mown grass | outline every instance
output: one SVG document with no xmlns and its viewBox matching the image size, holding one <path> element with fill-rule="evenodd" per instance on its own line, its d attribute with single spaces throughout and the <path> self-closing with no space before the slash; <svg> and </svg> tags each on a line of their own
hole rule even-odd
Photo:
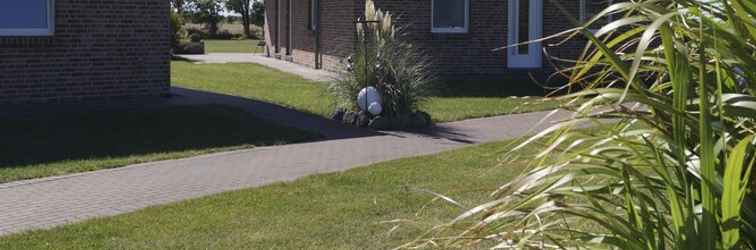
<svg viewBox="0 0 756 250">
<path fill-rule="evenodd" d="M 335 99 L 326 92 L 326 84 L 310 81 L 303 78 L 255 64 L 193 64 L 174 60 L 172 64 L 172 83 L 177 86 L 237 96 L 274 103 L 290 108 L 327 117 L 333 112 Z M 533 91 L 523 91 L 529 83 L 524 83 L 520 86 L 511 83 L 495 81 L 467 82 L 461 81 L 437 85 L 437 95 L 429 99 L 422 109 L 430 113 L 436 122 L 446 122 L 466 119 L 553 109 L 559 106 L 561 102 L 548 98 L 537 97 L 525 98 L 517 98 L 512 96 L 532 95 Z"/>
<path fill-rule="evenodd" d="M 171 66 L 172 84 L 175 86 L 242 97 L 274 103 L 279 105 L 309 113 L 326 116 L 333 111 L 333 100 L 325 91 L 324 83 L 313 82 L 297 76 L 255 64 L 196 64 L 180 61 L 173 61 Z"/>
<path fill-rule="evenodd" d="M 489 192 L 512 178 L 526 167 L 526 161 L 509 161 L 505 164 L 499 164 L 499 158 L 505 150 L 511 146 L 511 142 L 499 142 L 434 155 L 385 162 L 344 172 L 311 176 L 289 183 L 281 183 L 258 188 L 227 193 L 168 205 L 149 208 L 138 212 L 59 227 L 51 230 L 36 231 L 0 238 L 0 249 L 44 249 L 53 247 L 59 249 L 387 249 L 407 242 L 434 225 L 445 221 L 460 213 L 463 209 L 440 201 L 433 201 L 433 196 L 415 190 L 422 189 L 435 191 L 456 199 L 464 206 L 469 207 L 486 199 Z M 415 222 L 399 224 L 385 222 L 398 219 Z M 523 156 L 530 154 L 539 147 L 531 147 L 522 152 Z"/>
<path fill-rule="evenodd" d="M 204 40 L 206 53 L 263 53 L 263 47 L 258 46 L 260 40 L 251 40 L 247 39 L 241 40 L 218 40 L 208 39 Z"/>
<path fill-rule="evenodd" d="M 158 108 L 150 110 L 65 114 L 23 119 L 4 119 L 0 121 L 0 136 L 3 140 L 0 150 L 0 182 L 5 182 L 97 170 L 153 161 L 180 158 L 222 151 L 246 148 L 263 145 L 270 145 L 304 141 L 318 137 L 312 134 L 260 120 L 241 110 L 222 106 L 187 106 Z"/>
</svg>

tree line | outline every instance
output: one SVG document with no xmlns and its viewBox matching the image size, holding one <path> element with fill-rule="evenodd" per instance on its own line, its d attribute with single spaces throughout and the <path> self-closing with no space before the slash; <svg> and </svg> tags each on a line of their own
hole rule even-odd
<svg viewBox="0 0 756 250">
<path fill-rule="evenodd" d="M 251 25 L 262 25 L 264 21 L 264 5 L 262 0 L 170 0 L 172 8 L 176 13 L 183 17 L 191 20 L 195 23 L 205 24 L 210 34 L 216 34 L 218 31 L 218 24 L 226 18 L 222 14 L 224 10 L 241 15 L 240 19 L 243 26 L 245 36 L 251 37 Z"/>
</svg>

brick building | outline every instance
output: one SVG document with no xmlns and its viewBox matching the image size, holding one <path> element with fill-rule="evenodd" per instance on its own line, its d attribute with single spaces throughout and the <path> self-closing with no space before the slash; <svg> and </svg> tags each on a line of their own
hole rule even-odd
<svg viewBox="0 0 756 250">
<path fill-rule="evenodd" d="M 494 49 L 551 35 L 577 26 L 579 22 L 608 6 L 612 0 L 374 0 L 376 7 L 394 14 L 399 24 L 405 27 L 411 41 L 430 55 L 438 74 L 449 78 L 458 77 L 485 76 L 528 77 L 524 72 L 554 71 L 547 57 L 574 58 L 578 56 L 586 42 L 577 40 L 571 41 L 558 47 L 549 47 L 540 43 L 498 50 Z M 327 70 L 336 70 L 340 68 L 340 59 L 352 53 L 355 39 L 354 21 L 364 14 L 364 0 L 265 0 L 266 10 L 265 26 L 266 52 L 269 56 Z M 548 54 L 542 52 L 546 46 Z"/>
<path fill-rule="evenodd" d="M 104 99 L 139 96 L 158 96 L 168 93 L 170 86 L 170 48 L 169 1 L 163 0 L 9 0 L 0 2 L 0 103 L 30 103 L 75 102 L 91 99 Z"/>
</svg>

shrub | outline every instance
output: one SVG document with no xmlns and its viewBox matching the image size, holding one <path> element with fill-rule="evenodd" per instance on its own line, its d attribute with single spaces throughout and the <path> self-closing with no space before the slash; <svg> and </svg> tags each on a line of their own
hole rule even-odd
<svg viewBox="0 0 756 250">
<path fill-rule="evenodd" d="M 251 39 L 257 39 L 259 40 L 263 38 L 263 31 L 262 27 L 256 25 L 252 25 L 250 28 L 250 36 L 246 38 Z"/>
<path fill-rule="evenodd" d="M 180 44 L 181 40 L 183 40 L 186 36 L 186 31 L 183 29 L 184 23 L 183 19 L 179 13 L 178 15 L 175 11 L 171 13 L 170 22 L 172 34 L 172 38 L 171 43 L 173 49 L 176 49 Z"/>
<path fill-rule="evenodd" d="M 190 36 L 190 41 L 193 42 L 201 42 L 202 40 L 202 35 L 199 33 L 192 33 Z"/>
<path fill-rule="evenodd" d="M 487 243 L 503 249 L 582 248 L 619 249 L 753 249 L 756 245 L 756 210 L 754 193 L 749 187 L 749 177 L 756 162 L 754 139 L 756 132 L 756 28 L 756 5 L 742 0 L 644 0 L 614 4 L 581 27 L 564 34 L 583 34 L 590 42 L 576 66 L 563 71 L 570 73 L 570 85 L 585 88 L 567 98 L 587 98 L 585 103 L 571 108 L 576 112 L 574 118 L 558 124 L 528 139 L 522 146 L 545 139 L 549 141 L 534 162 L 537 167 L 499 188 L 490 202 L 467 211 L 447 225 L 431 231 L 427 237 L 409 245 L 444 244 L 452 246 Z M 594 33 L 587 30 L 591 24 L 610 14 L 621 17 Z M 609 126 L 602 129 L 584 130 L 576 129 L 582 124 L 604 124 L 607 118 L 613 119 Z M 453 230 L 465 223 L 473 223 L 463 231 Z"/>
<path fill-rule="evenodd" d="M 229 40 L 233 39 L 234 38 L 234 34 L 233 34 L 228 30 L 223 30 L 219 32 L 216 35 L 211 37 L 212 39 Z"/>
<path fill-rule="evenodd" d="M 429 73 L 429 61 L 411 44 L 403 40 L 402 29 L 394 25 L 391 14 L 375 9 L 373 2 L 369 0 L 366 3 L 366 19 L 379 21 L 365 26 L 357 24 L 358 39 L 355 45 L 356 51 L 346 62 L 347 71 L 328 88 L 340 100 L 339 107 L 350 109 L 357 107 L 356 98 L 359 91 L 367 85 L 375 87 L 379 90 L 383 99 L 384 109 L 383 115 L 390 116 L 405 115 L 416 111 L 429 94 L 430 83 L 432 79 Z M 368 43 L 367 54 L 362 47 Z"/>
<path fill-rule="evenodd" d="M 186 32 L 191 36 L 195 34 L 199 35 L 200 39 L 210 38 L 209 37 L 207 33 L 207 32 L 200 28 L 191 26 L 193 27 L 188 27 L 186 28 Z"/>
</svg>

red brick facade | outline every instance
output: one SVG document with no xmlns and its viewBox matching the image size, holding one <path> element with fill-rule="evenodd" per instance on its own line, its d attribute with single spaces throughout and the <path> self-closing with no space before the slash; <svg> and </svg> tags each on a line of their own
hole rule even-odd
<svg viewBox="0 0 756 250">
<path fill-rule="evenodd" d="M 167 94 L 170 88 L 170 53 L 169 1 L 163 0 L 55 0 L 55 34 L 48 37 L 0 37 L 0 103 L 36 103 L 75 102 L 91 99 L 105 99 L 138 96 L 155 96 Z"/>
<path fill-rule="evenodd" d="M 407 28 L 408 39 L 431 56 L 437 73 L 448 78 L 478 76 L 504 76 L 512 78 L 528 78 L 527 72 L 553 72 L 553 66 L 545 53 L 542 67 L 538 69 L 508 69 L 506 50 L 492 51 L 507 46 L 508 22 L 508 0 L 470 0 L 469 23 L 468 32 L 459 34 L 451 33 L 431 33 L 431 0 L 374 0 L 376 7 L 392 13 L 397 19 L 399 24 Z M 362 15 L 364 0 L 320 0 L 321 31 L 319 40 L 315 36 L 315 32 L 308 29 L 309 0 L 266 0 L 267 14 L 266 24 L 267 36 L 267 53 L 272 56 L 311 66 L 316 66 L 316 53 L 322 60 L 322 68 L 329 70 L 339 69 L 340 65 L 339 60 L 352 52 L 355 30 L 352 22 L 358 17 Z M 554 34 L 576 26 L 579 16 L 579 0 L 543 0 L 543 37 Z M 544 43 L 549 56 L 572 59 L 579 55 L 584 45 L 582 41 L 572 41 L 557 47 L 548 47 L 549 42 Z M 285 31 L 288 23 L 293 23 L 290 30 L 293 49 L 288 53 L 283 48 L 276 50 L 276 38 L 280 45 L 287 44 L 288 35 L 275 34 L 277 30 Z M 317 54 L 315 44 L 318 40 L 321 50 Z M 283 18 L 288 16 L 289 10 L 293 15 L 293 19 Z M 286 8 L 289 3 L 293 3 L 291 10 Z"/>
<path fill-rule="evenodd" d="M 355 16 L 357 3 L 352 0 L 320 0 L 320 7 L 321 12 L 319 29 L 320 35 L 319 40 L 316 31 L 310 29 L 309 12 L 310 2 L 306 0 L 265 0 L 266 12 L 265 23 L 266 55 L 318 68 L 335 71 L 341 67 L 340 60 L 351 53 L 354 39 L 354 27 L 352 23 Z M 320 44 L 319 49 L 316 49 L 316 43 Z M 290 17 L 289 12 L 294 14 Z M 292 49 L 288 50 L 290 44 Z M 290 22 L 294 25 L 289 26 Z M 290 4 L 292 8 L 288 9 Z"/>
</svg>

